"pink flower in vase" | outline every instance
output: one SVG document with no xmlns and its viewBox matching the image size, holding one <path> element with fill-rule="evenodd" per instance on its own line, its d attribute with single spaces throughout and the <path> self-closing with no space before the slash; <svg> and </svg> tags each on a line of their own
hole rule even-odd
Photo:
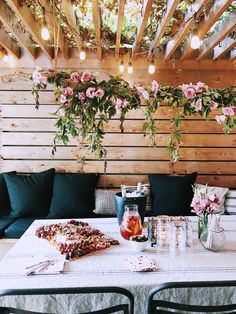
<svg viewBox="0 0 236 314">
<path fill-rule="evenodd" d="M 153 93 L 154 91 L 155 95 L 159 90 L 159 84 L 155 81 L 157 80 L 153 80 L 151 83 L 151 89 Z"/>
<path fill-rule="evenodd" d="M 104 90 L 100 88 L 95 92 L 95 96 L 99 98 L 102 98 L 104 95 Z"/>
<path fill-rule="evenodd" d="M 217 103 L 214 101 L 212 101 L 210 105 L 210 109 L 211 111 L 216 109 L 218 107 L 218 103 Z"/>
<path fill-rule="evenodd" d="M 225 116 L 233 116 L 234 114 L 234 109 L 231 107 L 226 107 L 222 108 L 222 111 Z"/>
<path fill-rule="evenodd" d="M 196 97 L 196 94 L 194 89 L 193 88 L 189 88 L 185 90 L 184 93 L 185 97 L 188 99 L 192 99 Z"/>
<path fill-rule="evenodd" d="M 198 111 L 202 110 L 202 99 L 198 99 L 195 103 L 195 107 Z"/>
<path fill-rule="evenodd" d="M 86 99 L 86 96 L 84 92 L 79 92 L 78 95 L 79 100 L 83 101 L 84 100 Z"/>
<path fill-rule="evenodd" d="M 81 78 L 79 73 L 75 72 L 74 72 L 70 74 L 70 77 L 72 81 L 76 84 L 80 82 L 80 78 Z"/>
<path fill-rule="evenodd" d="M 62 90 L 62 94 L 68 97 L 68 96 L 72 96 L 73 94 L 73 88 L 69 87 L 64 88 Z"/>
<path fill-rule="evenodd" d="M 226 116 L 224 115 L 218 115 L 216 116 L 215 117 L 215 118 L 218 124 L 221 124 L 225 122 L 226 118 Z"/>
<path fill-rule="evenodd" d="M 204 92 L 202 91 L 205 89 L 206 85 L 205 83 L 199 81 L 199 82 L 196 83 L 194 87 L 195 91 L 198 93 Z"/>
<path fill-rule="evenodd" d="M 81 80 L 82 83 L 88 82 L 91 78 L 92 74 L 88 71 L 86 71 L 82 73 Z"/>
<path fill-rule="evenodd" d="M 67 102 L 67 97 L 63 94 L 62 93 L 59 100 L 60 102 L 61 103 L 63 104 Z"/>
<path fill-rule="evenodd" d="M 93 98 L 95 97 L 95 88 L 91 87 L 89 87 L 86 91 L 86 95 L 87 97 L 92 99 Z"/>
<path fill-rule="evenodd" d="M 142 94 L 142 96 L 145 100 L 149 100 L 149 93 L 145 90 L 143 90 L 141 94 Z"/>
</svg>

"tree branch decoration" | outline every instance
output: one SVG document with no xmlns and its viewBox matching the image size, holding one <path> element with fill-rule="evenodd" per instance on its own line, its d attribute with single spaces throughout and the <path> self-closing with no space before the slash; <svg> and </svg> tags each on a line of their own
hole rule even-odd
<svg viewBox="0 0 236 314">
<path fill-rule="evenodd" d="M 105 124 L 109 123 L 109 120 L 118 116 L 120 120 L 120 129 L 123 133 L 123 124 L 127 112 L 133 110 L 139 109 L 144 110 L 145 117 L 143 127 L 143 133 L 149 135 L 151 145 L 155 147 L 155 136 L 158 130 L 154 116 L 157 110 L 161 105 L 165 105 L 176 112 L 175 118 L 171 119 L 170 138 L 168 149 L 174 163 L 181 157 L 179 151 L 181 135 L 181 123 L 186 117 L 199 115 L 207 120 L 210 112 L 216 112 L 215 118 L 217 123 L 222 124 L 225 133 L 230 133 L 232 129 L 236 126 L 236 85 L 226 89 L 210 89 L 205 83 L 199 82 L 195 84 L 186 84 L 176 87 L 171 87 L 166 85 L 158 84 L 154 79 L 148 89 L 141 86 L 132 86 L 120 76 L 116 77 L 112 76 L 107 80 L 102 80 L 98 81 L 94 75 L 87 71 L 81 73 L 77 72 L 68 73 L 63 71 L 59 72 L 52 70 L 44 70 L 38 69 L 32 74 L 33 82 L 32 93 L 35 97 L 37 109 L 39 106 L 39 92 L 47 89 L 48 84 L 53 84 L 55 97 L 58 106 L 55 113 L 56 121 L 55 125 L 57 129 L 53 144 L 53 155 L 56 150 L 56 145 L 60 142 L 67 145 L 70 137 L 85 141 L 92 152 L 97 152 L 99 159 L 106 158 L 106 150 L 103 145 L 104 130 Z"/>
</svg>

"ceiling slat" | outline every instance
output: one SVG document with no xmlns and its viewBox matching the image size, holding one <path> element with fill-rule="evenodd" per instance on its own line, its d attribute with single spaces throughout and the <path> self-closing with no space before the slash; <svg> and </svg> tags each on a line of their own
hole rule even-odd
<svg viewBox="0 0 236 314">
<path fill-rule="evenodd" d="M 124 13 L 125 0 L 119 0 L 119 4 L 118 17 L 117 26 L 116 39 L 116 43 L 115 52 L 118 57 L 120 47 L 121 39 L 122 28 Z"/>
<path fill-rule="evenodd" d="M 222 56 L 234 47 L 236 46 L 236 39 L 234 39 L 227 37 L 218 45 L 214 48 L 213 60 L 215 60 L 220 57 Z"/>
<path fill-rule="evenodd" d="M 165 53 L 165 60 L 167 60 L 171 58 L 171 57 L 179 46 L 194 24 L 195 22 L 195 14 L 202 14 L 200 13 L 204 10 L 206 3 L 207 5 L 207 0 L 196 0 L 193 4 L 189 6 L 188 11 L 185 16 L 184 23 L 184 25 L 179 27 L 179 30 L 175 36 L 168 42 Z"/>
<path fill-rule="evenodd" d="M 67 21 L 71 27 L 72 31 L 73 29 L 73 34 L 76 45 L 78 49 L 81 49 L 83 45 L 83 42 L 80 36 L 79 36 L 77 23 L 76 20 L 75 12 L 74 12 L 72 4 L 70 0 L 62 0 L 61 4 L 62 10 L 66 17 Z"/>
<path fill-rule="evenodd" d="M 18 59 L 21 57 L 21 50 L 17 43 L 14 39 L 10 37 L 8 33 L 3 30 L 4 29 L 0 28 L 0 43 L 8 52 L 12 54 Z"/>
<path fill-rule="evenodd" d="M 143 8 L 141 17 L 138 22 L 136 38 L 135 39 L 132 50 L 132 54 L 134 54 L 139 51 L 144 32 L 147 24 L 148 19 L 151 13 L 152 8 L 153 0 L 145 0 L 143 4 Z"/>
<path fill-rule="evenodd" d="M 101 14 L 98 0 L 92 0 L 92 5 L 93 17 L 95 29 L 96 36 L 97 52 L 99 60 L 102 60 L 102 53 L 101 36 Z"/>
<path fill-rule="evenodd" d="M 45 54 L 51 59 L 54 57 L 54 52 L 52 47 L 48 46 L 48 44 L 42 38 L 40 33 L 41 27 L 40 23 L 37 21 L 35 19 L 29 8 L 27 6 L 23 1 L 21 2 L 17 0 L 8 0 L 9 5 L 13 10 L 17 16 L 19 18 L 33 38 L 38 44 Z"/>
<path fill-rule="evenodd" d="M 236 49 L 233 49 L 230 53 L 230 60 L 232 61 L 236 59 Z"/>
<path fill-rule="evenodd" d="M 152 42 L 150 46 L 149 53 L 149 57 L 151 56 L 152 52 L 152 50 L 156 48 L 160 42 L 165 32 L 167 26 L 174 13 L 179 2 L 179 0 L 168 0 L 166 4 L 166 10 L 158 26 L 156 33 Z"/>
<path fill-rule="evenodd" d="M 210 12 L 206 18 L 202 20 L 198 26 L 198 30 L 197 31 L 194 35 L 198 35 L 201 40 L 204 36 L 211 28 L 219 18 L 224 12 L 227 7 L 232 3 L 232 0 L 217 0 L 212 7 Z M 191 58 L 191 56 L 194 50 L 191 47 L 191 40 L 193 35 L 192 34 L 189 38 L 185 48 L 182 56 L 181 59 L 186 59 Z"/>
<path fill-rule="evenodd" d="M 37 50 L 34 46 L 34 44 L 30 37 L 28 33 L 22 31 L 19 26 L 18 20 L 14 14 L 6 4 L 2 1 L 0 1 L 0 19 L 3 24 L 4 24 L 8 31 L 10 31 L 13 35 L 18 41 L 21 46 L 27 51 L 34 60 L 37 58 Z"/>
<path fill-rule="evenodd" d="M 236 12 L 232 12 L 229 16 L 222 21 L 218 27 L 218 29 L 215 29 L 212 35 L 207 38 L 204 42 L 200 50 L 199 55 L 197 58 L 198 60 L 203 58 L 213 50 L 222 40 L 228 36 L 228 34 L 234 30 L 236 26 Z"/>
</svg>

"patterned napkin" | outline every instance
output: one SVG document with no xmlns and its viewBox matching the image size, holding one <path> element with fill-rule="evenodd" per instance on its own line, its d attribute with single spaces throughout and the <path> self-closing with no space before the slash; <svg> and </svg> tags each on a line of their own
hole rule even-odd
<svg viewBox="0 0 236 314">
<path fill-rule="evenodd" d="M 130 257 L 126 259 L 126 264 L 128 268 L 132 271 L 137 272 L 145 272 L 154 271 L 158 271 L 159 269 L 155 262 L 149 256 L 145 256 L 141 255 L 141 256 Z"/>
</svg>

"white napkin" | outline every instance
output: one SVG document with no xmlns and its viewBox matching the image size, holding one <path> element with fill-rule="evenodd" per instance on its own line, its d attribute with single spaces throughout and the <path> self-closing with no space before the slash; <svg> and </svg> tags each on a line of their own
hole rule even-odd
<svg viewBox="0 0 236 314">
<path fill-rule="evenodd" d="M 132 271 L 139 272 L 158 271 L 159 269 L 155 262 L 149 256 L 145 256 L 141 255 L 140 256 L 136 256 L 132 257 L 126 259 L 126 264 L 128 268 Z"/>
<path fill-rule="evenodd" d="M 25 266 L 24 269 L 24 275 L 38 275 L 43 274 L 41 275 L 50 274 L 58 274 L 62 272 L 64 268 L 65 261 L 64 257 L 46 258 L 48 257 L 32 257 Z"/>
</svg>

